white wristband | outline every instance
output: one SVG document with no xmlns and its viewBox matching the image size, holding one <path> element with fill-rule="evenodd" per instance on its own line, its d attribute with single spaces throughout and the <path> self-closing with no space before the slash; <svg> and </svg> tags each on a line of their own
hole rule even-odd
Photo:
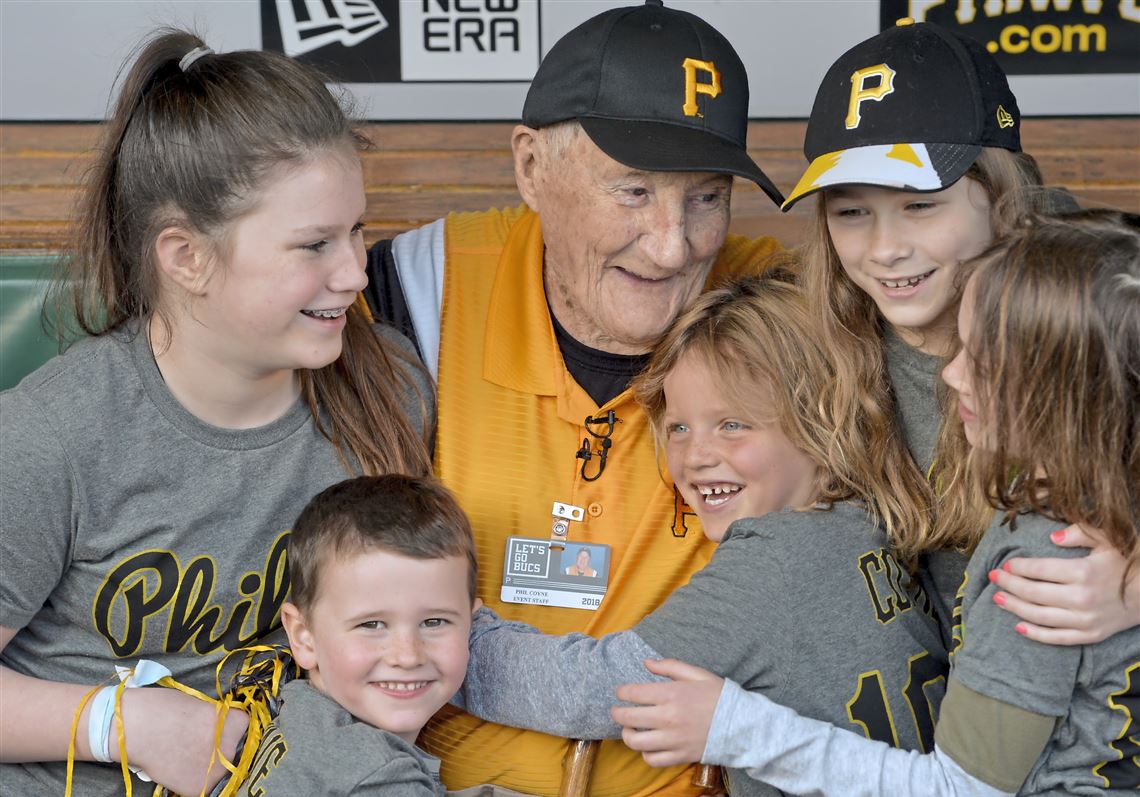
<svg viewBox="0 0 1140 797">
<path fill-rule="evenodd" d="M 118 685 L 111 685 L 99 690 L 92 699 L 88 725 L 88 738 L 92 755 L 95 760 L 104 763 L 113 763 L 110 753 L 110 730 L 115 708 Z M 171 676 L 171 671 L 164 666 L 153 661 L 142 659 L 132 668 L 116 665 L 117 676 L 125 683 L 125 688 L 136 688 L 156 684 L 161 678 Z M 137 774 L 144 782 L 152 779 L 139 769 L 132 766 L 131 771 Z"/>
<path fill-rule="evenodd" d="M 114 712 L 117 685 L 110 685 L 98 691 L 91 701 L 88 726 L 88 739 L 92 755 L 96 761 L 104 763 L 112 763 L 109 752 L 109 735 Z"/>
</svg>

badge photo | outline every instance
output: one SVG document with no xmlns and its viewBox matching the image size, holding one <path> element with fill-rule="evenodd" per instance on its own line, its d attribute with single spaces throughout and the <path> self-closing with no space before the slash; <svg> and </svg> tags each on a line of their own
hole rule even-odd
<svg viewBox="0 0 1140 797">
<path fill-rule="evenodd" d="M 551 541 L 524 537 L 510 537 L 507 542 L 500 598 L 505 602 L 582 609 L 596 611 L 600 606 L 607 590 L 610 559 L 610 545 L 576 542 L 566 544 L 561 548 L 551 545 Z"/>
</svg>

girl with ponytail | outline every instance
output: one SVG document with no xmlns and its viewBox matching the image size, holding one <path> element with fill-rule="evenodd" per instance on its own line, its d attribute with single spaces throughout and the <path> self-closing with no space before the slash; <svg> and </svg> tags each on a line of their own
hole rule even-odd
<svg viewBox="0 0 1140 797">
<path fill-rule="evenodd" d="M 319 76 L 281 55 L 252 51 L 215 54 L 190 32 L 164 31 L 145 42 L 127 73 L 79 208 L 76 245 L 53 289 L 53 300 L 86 336 L 0 398 L 0 703 L 0 745 L 4 788 L 14 794 L 63 792 L 70 744 L 74 744 L 76 793 L 113 794 L 123 789 L 120 758 L 177 794 L 207 792 L 225 771 L 215 758 L 215 707 L 175 689 L 127 689 L 119 698 L 89 691 L 142 658 L 155 661 L 186 687 L 213 695 L 215 668 L 227 652 L 255 643 L 279 630 L 278 611 L 289 589 L 284 554 L 289 525 L 312 495 L 349 475 L 393 472 L 428 474 L 432 388 L 409 343 L 391 330 L 373 327 L 356 298 L 366 283 L 361 226 L 366 203 L 358 152 L 365 144 Z M 245 729 L 246 716 L 232 710 L 221 731 L 220 751 L 231 758 Z"/>
</svg>

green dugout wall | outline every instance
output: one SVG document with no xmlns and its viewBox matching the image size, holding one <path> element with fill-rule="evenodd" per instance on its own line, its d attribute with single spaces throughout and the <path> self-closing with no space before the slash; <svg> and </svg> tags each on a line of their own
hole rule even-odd
<svg viewBox="0 0 1140 797">
<path fill-rule="evenodd" d="M 0 390 L 10 388 L 58 352 L 58 346 L 54 338 L 44 330 L 42 322 L 43 299 L 56 262 L 54 256 L 2 256 L 0 260 Z"/>
</svg>

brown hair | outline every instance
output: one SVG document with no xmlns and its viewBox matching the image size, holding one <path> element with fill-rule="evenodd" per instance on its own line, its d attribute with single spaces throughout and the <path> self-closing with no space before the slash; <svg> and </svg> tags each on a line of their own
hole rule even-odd
<svg viewBox="0 0 1140 797">
<path fill-rule="evenodd" d="M 947 548 L 969 549 L 975 544 L 990 515 L 984 503 L 963 486 L 965 453 L 955 449 L 959 437 L 944 425 L 960 423 L 954 410 L 947 412 L 948 400 L 940 390 L 943 420 L 930 474 L 922 474 L 907 450 L 904 430 L 897 418 L 894 392 L 886 368 L 883 337 L 886 323 L 871 297 L 846 276 L 827 227 L 827 192 L 819 194 L 812 232 L 803 251 L 801 281 L 826 341 L 836 375 L 835 390 L 824 396 L 831 416 L 841 425 L 855 426 L 873 461 L 884 463 L 886 481 L 905 504 L 917 508 L 910 521 L 890 529 L 895 554 L 912 570 L 923 552 Z M 1030 155 L 985 147 L 963 179 L 972 179 L 982 186 L 990 201 L 995 236 L 1009 231 L 1029 208 L 1042 201 L 1040 171 Z M 954 503 L 955 525 L 941 523 L 944 502 Z"/>
<path fill-rule="evenodd" d="M 282 169 L 305 164 L 330 154 L 347 154 L 367 146 L 367 140 L 353 130 L 341 106 L 316 72 L 282 55 L 254 50 L 204 55 L 183 69 L 178 62 L 204 43 L 189 32 L 163 30 L 142 45 L 126 75 L 77 210 L 77 232 L 73 255 L 65 260 L 47 301 L 55 306 L 56 329 L 61 341 L 71 338 L 70 323 L 87 335 L 104 335 L 138 322 L 141 331 L 151 319 L 170 327 L 162 314 L 155 244 L 161 230 L 179 225 L 209 236 L 221 254 L 233 223 L 257 204 L 264 189 Z M 322 369 L 299 371 L 300 385 L 318 429 L 333 443 L 346 469 L 376 473 L 391 470 L 430 473 L 428 420 L 423 435 L 413 428 L 401 407 L 399 396 L 417 394 L 426 418 L 431 396 L 422 395 L 412 374 L 419 366 L 414 357 L 377 338 L 360 303 L 348 310 L 342 356 Z"/>
<path fill-rule="evenodd" d="M 836 375 L 798 287 L 783 280 L 762 276 L 735 281 L 701 295 L 673 324 L 654 349 L 648 367 L 634 383 L 635 396 L 645 409 L 659 441 L 665 436 L 662 424 L 666 409 L 664 381 L 683 356 L 692 351 L 706 362 L 727 399 L 757 418 L 775 422 L 792 443 L 816 465 L 819 473 L 818 500 L 827 503 L 857 497 L 890 528 L 911 522 L 918 508 L 893 491 L 882 466 L 863 443 L 857 426 L 836 419 L 824 397 L 836 389 Z"/>
<path fill-rule="evenodd" d="M 332 485 L 313 498 L 298 517 L 289 539 L 287 557 L 291 582 L 291 600 L 303 613 L 311 607 L 319 593 L 321 570 L 330 559 L 379 550 L 421 560 L 458 556 L 465 557 L 468 563 L 468 588 L 471 599 L 475 600 L 477 565 L 471 528 L 468 520 L 452 494 L 436 478 L 388 474 L 380 476 L 362 476 Z"/>
<path fill-rule="evenodd" d="M 1103 530 L 1110 544 L 1130 560 L 1129 570 L 1140 557 L 1140 226 L 1140 216 L 1105 210 L 1091 210 L 1055 219 L 1036 218 L 982 255 L 972 283 L 973 314 L 968 349 L 979 417 L 995 419 L 984 447 L 974 447 L 972 469 L 992 505 L 1014 512 L 1030 510 L 1067 523 L 1080 523 Z"/>
</svg>

